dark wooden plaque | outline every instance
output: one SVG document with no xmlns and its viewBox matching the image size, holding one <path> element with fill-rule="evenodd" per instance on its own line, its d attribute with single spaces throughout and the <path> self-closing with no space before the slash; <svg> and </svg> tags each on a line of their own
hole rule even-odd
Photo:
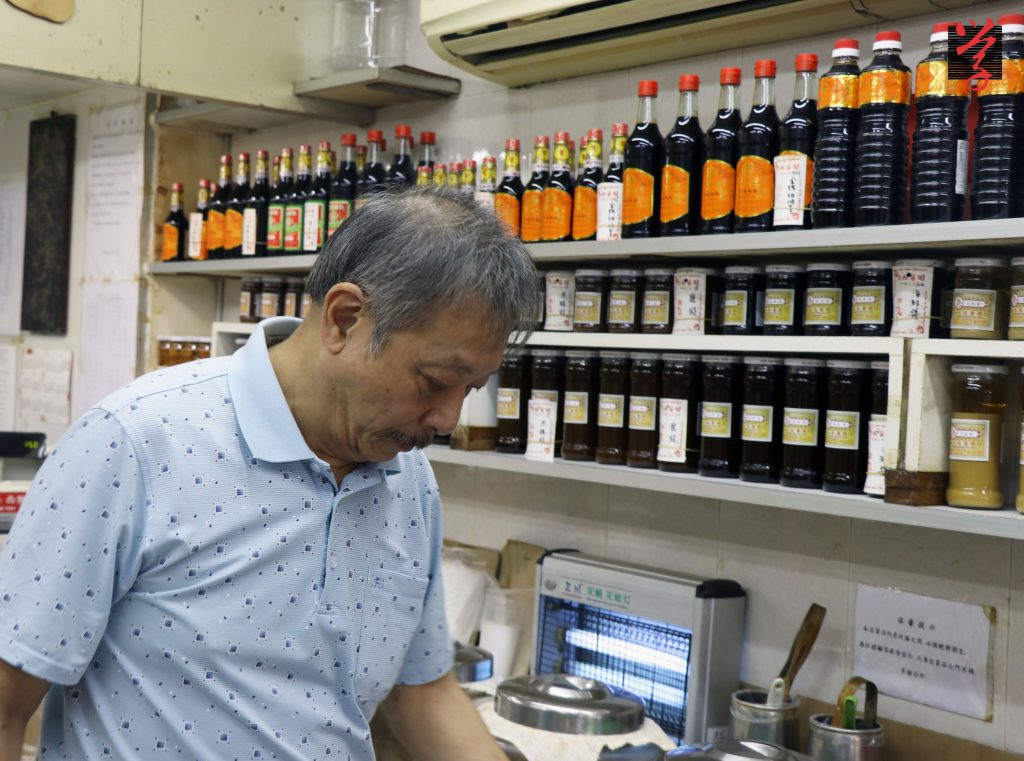
<svg viewBox="0 0 1024 761">
<path fill-rule="evenodd" d="M 21 329 L 30 332 L 53 335 L 63 335 L 67 332 L 72 204 L 76 134 L 76 115 L 56 116 L 31 122 L 30 126 Z"/>
</svg>

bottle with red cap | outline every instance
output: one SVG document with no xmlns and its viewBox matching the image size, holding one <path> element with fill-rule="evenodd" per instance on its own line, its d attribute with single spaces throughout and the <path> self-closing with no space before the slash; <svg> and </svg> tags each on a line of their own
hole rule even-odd
<svg viewBox="0 0 1024 761">
<path fill-rule="evenodd" d="M 420 137 L 420 156 L 417 167 L 428 167 L 428 179 L 430 179 L 436 162 L 436 134 L 432 131 L 422 131 Z M 419 181 L 419 173 L 416 180 Z"/>
<path fill-rule="evenodd" d="M 415 170 L 413 164 L 411 143 L 412 139 L 412 130 L 410 125 L 400 124 L 395 127 L 396 144 L 394 157 L 388 172 L 388 179 L 391 184 L 410 186 L 415 183 Z"/>
<path fill-rule="evenodd" d="M 269 201 L 268 208 L 267 247 L 268 255 L 282 254 L 284 250 L 284 234 L 287 200 L 291 193 L 294 180 L 293 153 L 291 148 L 286 147 L 282 149 L 280 160 L 280 181 L 272 189 Z"/>
<path fill-rule="evenodd" d="M 244 204 L 241 252 L 241 256 L 267 256 L 268 201 L 270 190 L 268 171 L 268 151 L 262 149 L 257 151 L 253 177 L 252 189 Z"/>
<path fill-rule="evenodd" d="M 947 54 L 949 22 L 941 22 L 934 25 L 930 39 L 930 52 L 917 66 L 915 76 L 915 129 L 913 138 L 910 195 L 910 222 L 958 221 L 962 219 L 966 192 L 969 160 L 968 149 L 967 112 L 971 96 L 969 79 L 950 79 Z"/>
<path fill-rule="evenodd" d="M 460 188 L 461 180 L 461 176 L 464 166 L 464 161 L 455 161 L 450 164 L 450 169 L 447 180 L 447 186 L 452 189 L 456 190 Z"/>
<path fill-rule="evenodd" d="M 898 224 L 903 221 L 904 201 L 907 188 L 907 123 L 909 110 L 911 71 L 901 60 L 902 43 L 900 33 L 895 31 L 879 31 L 873 45 L 874 57 L 870 65 L 863 70 L 858 80 L 859 122 L 856 147 L 854 200 L 856 226 Z"/>
<path fill-rule="evenodd" d="M 576 184 L 573 200 L 572 240 L 595 240 L 597 229 L 597 196 L 598 186 L 603 180 L 603 159 L 602 154 L 603 134 L 601 129 L 590 129 L 587 135 L 587 144 L 583 172 Z"/>
<path fill-rule="evenodd" d="M 720 93 L 716 119 L 704 136 L 705 154 L 701 185 L 701 233 L 706 234 L 732 233 L 734 229 L 735 191 L 735 179 L 739 148 L 739 132 L 742 126 L 738 100 L 741 69 L 727 66 L 720 71 Z"/>
<path fill-rule="evenodd" d="M 225 214 L 232 189 L 232 158 L 230 154 L 224 154 L 220 158 L 217 187 L 212 196 L 208 218 L 208 259 L 223 259 L 223 250 L 225 219 Z"/>
<path fill-rule="evenodd" d="M 466 159 L 463 163 L 459 181 L 459 189 L 463 192 L 471 194 L 476 192 L 477 178 L 477 165 L 475 159 Z"/>
<path fill-rule="evenodd" d="M 191 261 L 198 261 L 207 259 L 207 239 L 206 234 L 210 195 L 210 181 L 206 179 L 199 179 L 196 211 L 190 214 L 188 218 L 188 244 L 186 254 L 186 258 Z"/>
<path fill-rule="evenodd" d="M 185 261 L 186 244 L 188 233 L 188 222 L 183 211 L 183 184 L 179 182 L 173 182 L 171 187 L 170 210 L 163 226 L 162 247 L 162 261 Z"/>
<path fill-rule="evenodd" d="M 537 135 L 535 141 L 531 169 L 531 177 L 529 183 L 525 186 L 522 201 L 522 207 L 520 237 L 525 242 L 539 242 L 541 238 L 543 216 L 542 209 L 542 200 L 544 189 L 547 185 L 549 178 L 549 164 L 550 158 L 549 139 L 547 135 Z"/>
<path fill-rule="evenodd" d="M 755 85 L 751 111 L 740 132 L 739 141 L 739 158 L 737 163 L 735 212 L 736 216 L 735 232 L 769 231 L 773 229 L 774 205 L 774 159 L 779 150 L 779 130 L 780 122 L 775 105 L 775 78 L 777 69 L 776 61 L 769 59 L 755 61 Z"/>
<path fill-rule="evenodd" d="M 775 196 L 773 225 L 775 229 L 807 229 L 811 227 L 811 212 L 813 169 L 813 156 L 817 132 L 817 70 L 818 62 L 816 54 L 799 54 L 796 58 L 796 78 L 792 106 L 779 127 L 779 155 L 775 161 Z"/>
<path fill-rule="evenodd" d="M 319 141 L 316 164 L 316 175 L 307 193 L 303 211 L 303 252 L 315 254 L 326 241 L 327 233 L 328 210 L 331 182 L 330 155 L 331 150 L 329 141 Z"/>
<path fill-rule="evenodd" d="M 1006 14 L 997 19 L 1002 28 L 1002 75 L 999 80 L 989 79 L 978 93 L 978 119 L 974 132 L 974 157 L 972 199 L 972 216 L 975 220 L 1024 216 L 1024 14 Z"/>
<path fill-rule="evenodd" d="M 367 132 L 367 143 L 368 147 L 364 168 L 361 175 L 357 194 L 356 209 L 361 208 L 369 199 L 369 195 L 384 189 L 387 183 L 387 172 L 383 164 L 385 145 L 382 130 L 372 129 Z"/>
<path fill-rule="evenodd" d="M 284 253 L 289 254 L 298 254 L 303 252 L 304 212 L 304 206 L 307 194 L 311 185 L 312 169 L 312 149 L 310 144 L 301 144 L 299 148 L 296 179 L 291 185 L 291 189 L 286 199 L 284 230 Z"/>
<path fill-rule="evenodd" d="M 249 176 L 250 168 L 250 153 L 241 151 L 238 155 L 238 163 L 236 169 L 235 184 L 225 210 L 225 218 L 223 252 L 223 258 L 233 258 L 241 256 L 241 250 L 243 227 L 243 214 L 245 202 L 250 192 Z"/>
<path fill-rule="evenodd" d="M 480 162 L 480 176 L 477 190 L 474 197 L 478 205 L 493 212 L 495 206 L 494 201 L 496 193 L 497 179 L 496 160 L 494 156 L 485 155 Z"/>
<path fill-rule="evenodd" d="M 447 164 L 442 162 L 443 163 L 436 163 L 433 169 L 432 178 L 432 184 L 436 187 L 446 187 L 448 182 Z"/>
<path fill-rule="evenodd" d="M 330 198 L 328 206 L 327 233 L 328 239 L 349 218 L 354 210 L 356 199 L 359 179 L 356 167 L 355 154 L 357 139 L 356 135 L 352 133 L 342 133 L 341 138 L 341 155 L 337 171 L 334 175 L 330 190 Z"/>
<path fill-rule="evenodd" d="M 551 173 L 542 197 L 542 241 L 561 241 L 570 239 L 572 231 L 572 207 L 574 190 L 572 144 L 568 132 L 560 131 L 555 133 L 552 161 Z"/>
<path fill-rule="evenodd" d="M 588 133 L 580 137 L 580 148 L 576 165 L 575 179 L 577 183 L 582 176 L 585 169 L 586 151 L 587 145 L 589 138 Z"/>
<path fill-rule="evenodd" d="M 698 104 L 699 76 L 683 74 L 679 79 L 679 103 L 676 121 L 666 138 L 666 153 L 661 185 L 660 216 L 662 235 L 697 235 L 700 230 L 700 212 L 701 184 L 704 156 L 703 132 L 699 123 Z"/>
<path fill-rule="evenodd" d="M 609 149 L 608 169 L 604 178 L 604 182 L 622 183 L 625 158 L 625 151 L 628 138 L 628 123 L 617 122 L 612 125 L 612 137 Z"/>
<path fill-rule="evenodd" d="M 832 65 L 818 84 L 818 133 L 815 148 L 812 193 L 812 227 L 817 228 L 849 227 L 854 225 L 853 199 L 855 144 L 859 120 L 859 44 L 856 39 L 843 38 L 836 41 L 832 53 Z"/>
<path fill-rule="evenodd" d="M 507 138 L 505 145 L 504 166 L 503 177 L 496 190 L 494 207 L 496 215 L 504 222 L 508 230 L 515 235 L 519 234 L 521 218 L 521 202 L 524 190 L 520 175 L 520 142 L 518 138 Z"/>
<path fill-rule="evenodd" d="M 657 124 L 656 105 L 658 86 L 656 81 L 644 80 L 639 82 L 638 91 L 639 98 L 637 122 L 626 144 L 623 183 L 622 238 L 657 237 L 660 233 L 660 218 L 659 213 L 661 176 L 664 163 L 664 141 Z"/>
<path fill-rule="evenodd" d="M 366 145 L 360 145 L 362 144 L 356 146 L 356 169 L 359 177 L 362 178 L 363 173 L 365 170 L 368 150 Z M 357 189 L 357 196 L 358 194 L 358 187 Z"/>
</svg>

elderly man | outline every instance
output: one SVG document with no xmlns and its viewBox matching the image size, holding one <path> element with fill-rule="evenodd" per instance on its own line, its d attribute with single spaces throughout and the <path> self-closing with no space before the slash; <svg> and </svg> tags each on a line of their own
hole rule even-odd
<svg viewBox="0 0 1024 761">
<path fill-rule="evenodd" d="M 304 321 L 280 317 L 263 322 L 236 355 L 193 363 L 143 376 L 100 403 L 72 426 L 40 470 L 0 560 L 0 761 L 18 758 L 26 721 L 45 694 L 41 759 L 373 759 L 368 722 L 386 696 L 393 727 L 418 761 L 505 759 L 450 674 L 452 655 L 439 572 L 442 532 L 439 494 L 429 463 L 418 449 L 456 425 L 464 397 L 499 367 L 508 335 L 533 313 L 537 275 L 524 248 L 501 232 L 493 217 L 460 194 L 426 188 L 379 196 L 353 216 L 325 246 L 307 280 L 315 306 Z"/>
</svg>

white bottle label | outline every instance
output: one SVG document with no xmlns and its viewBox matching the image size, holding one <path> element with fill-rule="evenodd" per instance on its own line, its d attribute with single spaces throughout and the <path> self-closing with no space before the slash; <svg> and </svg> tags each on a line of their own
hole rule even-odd
<svg viewBox="0 0 1024 761">
<path fill-rule="evenodd" d="M 807 184 L 808 156 L 801 153 L 790 153 L 776 156 L 774 160 L 775 181 L 774 186 L 774 210 L 773 221 L 775 227 L 792 226 L 802 226 L 804 211 L 806 205 L 805 192 Z"/>
<path fill-rule="evenodd" d="M 552 462 L 554 458 L 555 434 L 557 415 L 557 404 L 547 399 L 539 399 L 533 398 L 528 403 L 528 422 L 527 445 L 525 455 L 527 459 Z"/>
<path fill-rule="evenodd" d="M 205 232 L 205 224 L 201 212 L 194 212 L 189 215 L 189 228 L 187 257 L 191 260 L 200 260 L 202 255 L 202 245 Z"/>
<path fill-rule="evenodd" d="M 957 140 L 956 158 L 955 195 L 966 195 L 968 168 L 968 140 Z"/>
<path fill-rule="evenodd" d="M 256 252 L 257 224 L 257 214 L 255 209 L 244 209 L 243 214 L 242 256 L 254 256 Z"/>
<path fill-rule="evenodd" d="M 596 239 L 600 241 L 605 240 L 620 240 L 622 223 L 622 184 L 614 182 L 602 182 L 597 185 L 597 228 Z"/>
<path fill-rule="evenodd" d="M 688 401 L 683 399 L 661 398 L 659 402 L 659 441 L 657 455 L 658 461 L 682 463 L 686 460 Z"/>
</svg>

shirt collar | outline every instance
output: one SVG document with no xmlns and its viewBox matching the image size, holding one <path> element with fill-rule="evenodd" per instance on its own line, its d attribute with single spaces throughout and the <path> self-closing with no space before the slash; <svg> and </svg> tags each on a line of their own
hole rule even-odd
<svg viewBox="0 0 1024 761">
<path fill-rule="evenodd" d="M 228 372 L 228 386 L 242 435 L 254 456 L 263 461 L 279 463 L 317 459 L 303 438 L 278 381 L 269 357 L 268 338 L 276 343 L 290 336 L 301 323 L 301 319 L 290 317 L 277 317 L 264 320 L 258 324 L 246 344 L 232 355 Z M 402 454 L 389 460 L 372 464 L 385 475 L 402 471 Z"/>
</svg>

